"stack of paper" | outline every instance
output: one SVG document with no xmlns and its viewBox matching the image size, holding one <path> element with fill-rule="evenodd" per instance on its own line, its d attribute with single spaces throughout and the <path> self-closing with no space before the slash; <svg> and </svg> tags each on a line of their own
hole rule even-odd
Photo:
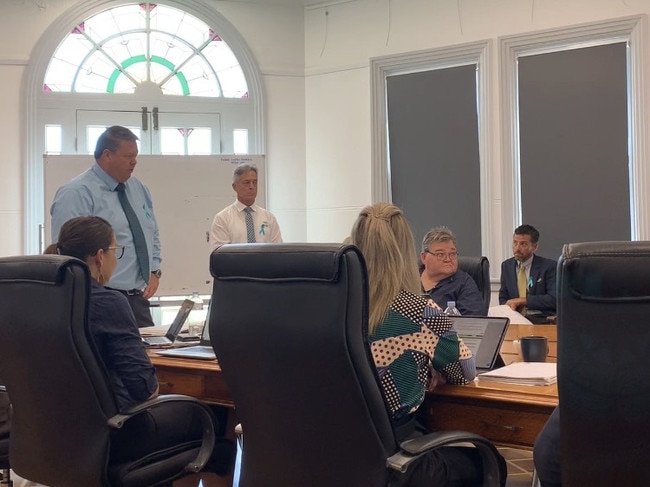
<svg viewBox="0 0 650 487">
<path fill-rule="evenodd" d="M 557 379 L 557 372 L 556 363 L 538 362 L 516 362 L 504 367 L 480 374 L 478 376 L 479 381 L 486 382 L 498 382 L 523 385 L 550 385 L 556 383 Z"/>
<path fill-rule="evenodd" d="M 503 317 L 509 318 L 511 324 L 532 324 L 532 322 L 518 312 L 513 310 L 507 305 L 503 305 L 493 306 L 489 308 L 488 312 L 488 316 Z"/>
</svg>

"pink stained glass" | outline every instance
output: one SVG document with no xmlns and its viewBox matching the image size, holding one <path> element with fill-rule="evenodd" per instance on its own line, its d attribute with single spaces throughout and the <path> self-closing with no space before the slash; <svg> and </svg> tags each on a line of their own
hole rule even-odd
<svg viewBox="0 0 650 487">
<path fill-rule="evenodd" d="M 156 4 L 149 4 L 148 7 L 149 12 L 153 11 L 157 6 Z M 147 9 L 147 4 L 143 3 L 142 3 L 138 5 L 140 6 L 140 8 L 144 10 Z"/>
<path fill-rule="evenodd" d="M 222 40 L 218 34 L 216 34 L 214 30 L 210 29 L 209 28 L 209 33 L 210 37 L 212 40 L 217 42 Z"/>
</svg>

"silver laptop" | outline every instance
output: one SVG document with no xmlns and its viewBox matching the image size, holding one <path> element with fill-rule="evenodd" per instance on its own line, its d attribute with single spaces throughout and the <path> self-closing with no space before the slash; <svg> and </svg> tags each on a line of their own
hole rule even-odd
<svg viewBox="0 0 650 487">
<path fill-rule="evenodd" d="M 450 317 L 459 336 L 469 348 L 475 358 L 476 367 L 478 372 L 485 372 L 505 365 L 500 354 L 500 350 L 508 328 L 509 319 L 505 317 L 450 316 Z"/>
<path fill-rule="evenodd" d="M 165 335 L 166 336 L 146 336 L 142 337 L 143 341 L 148 348 L 152 348 L 170 346 L 174 343 L 195 304 L 191 299 L 185 299 L 181 305 L 179 310 L 174 320 L 169 327 Z"/>
<path fill-rule="evenodd" d="M 160 356 L 187 358 L 209 360 L 215 360 L 216 356 L 210 342 L 208 321 L 206 320 L 203 329 L 199 345 L 179 348 L 166 349 L 155 352 Z"/>
</svg>

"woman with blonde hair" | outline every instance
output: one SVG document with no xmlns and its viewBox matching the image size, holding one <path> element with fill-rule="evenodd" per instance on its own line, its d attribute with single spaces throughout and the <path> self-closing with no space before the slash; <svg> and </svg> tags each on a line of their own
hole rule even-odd
<svg viewBox="0 0 650 487">
<path fill-rule="evenodd" d="M 417 266 L 417 257 L 413 234 L 400 208 L 388 203 L 379 203 L 363 208 L 354 224 L 350 241 L 359 248 L 364 256 L 368 270 L 369 292 L 369 339 L 372 355 L 392 420 L 398 441 L 423 435 L 427 430 L 415 421 L 415 414 L 422 403 L 427 390 L 432 390 L 437 383 L 465 384 L 474 379 L 476 372 L 474 359 L 470 351 L 454 330 L 450 319 L 439 310 L 428 304 L 426 298 L 420 295 L 421 287 Z M 411 466 L 398 480 L 399 484 L 415 487 L 436 485 L 445 486 L 480 486 L 483 480 L 481 459 L 475 449 L 454 447 L 433 450 Z M 501 459 L 502 485 L 505 485 L 506 473 L 505 461 Z"/>
</svg>

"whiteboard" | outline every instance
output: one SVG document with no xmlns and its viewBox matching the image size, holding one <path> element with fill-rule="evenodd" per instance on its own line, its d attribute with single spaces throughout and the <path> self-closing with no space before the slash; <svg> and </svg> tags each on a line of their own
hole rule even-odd
<svg viewBox="0 0 650 487">
<path fill-rule="evenodd" d="M 209 234 L 214 215 L 235 201 L 235 194 L 232 188 L 233 171 L 236 166 L 245 163 L 257 165 L 259 182 L 256 203 L 266 208 L 265 183 L 265 160 L 263 155 L 158 156 L 141 154 L 133 174 L 150 189 L 160 234 L 163 276 L 156 296 L 179 296 L 191 294 L 195 290 L 203 294 L 210 294 L 212 290 L 212 278 L 209 271 L 209 258 L 212 248 L 209 242 Z M 54 196 L 58 188 L 94 164 L 94 157 L 87 155 L 44 155 L 45 211 L 45 241 L 48 246 L 53 240 L 51 236 L 50 207 Z"/>
</svg>

